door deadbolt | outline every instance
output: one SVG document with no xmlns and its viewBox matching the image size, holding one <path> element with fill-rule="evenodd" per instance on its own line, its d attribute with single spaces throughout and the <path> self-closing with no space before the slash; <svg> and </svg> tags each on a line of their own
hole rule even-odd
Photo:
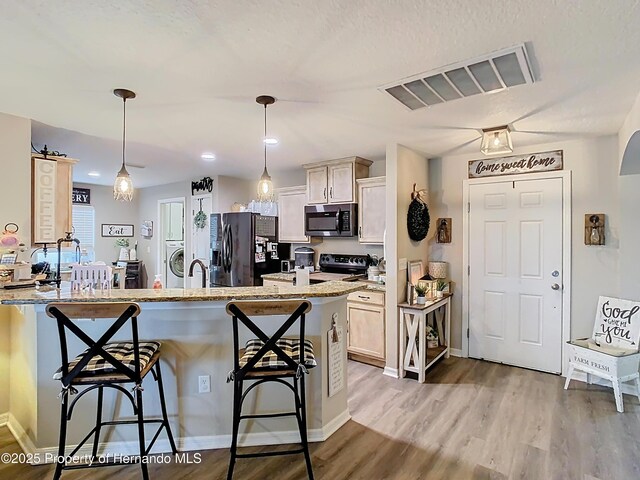
<svg viewBox="0 0 640 480">
<path fill-rule="evenodd" d="M 559 272 L 558 270 L 554 270 L 551 274 L 552 276 L 557 278 L 559 276 Z"/>
</svg>

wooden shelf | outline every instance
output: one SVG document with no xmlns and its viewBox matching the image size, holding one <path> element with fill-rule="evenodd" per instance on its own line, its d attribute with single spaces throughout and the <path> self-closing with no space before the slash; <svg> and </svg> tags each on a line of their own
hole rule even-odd
<svg viewBox="0 0 640 480">
<path fill-rule="evenodd" d="M 428 369 L 431 365 L 433 363 L 445 354 L 446 354 L 448 347 L 446 346 L 440 346 L 432 348 L 426 348 L 426 369 Z"/>
</svg>

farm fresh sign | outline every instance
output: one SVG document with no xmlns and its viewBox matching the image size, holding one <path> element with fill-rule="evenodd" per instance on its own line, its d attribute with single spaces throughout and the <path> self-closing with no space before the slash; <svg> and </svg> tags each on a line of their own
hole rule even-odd
<svg viewBox="0 0 640 480">
<path fill-rule="evenodd" d="M 562 170 L 563 166 L 563 150 L 531 154 L 469 161 L 469 169 L 468 178 L 474 178 L 527 173 L 558 170 Z"/>
<path fill-rule="evenodd" d="M 640 303 L 614 298 L 600 296 L 593 333 L 593 340 L 599 345 L 605 344 L 611 346 L 628 350 L 638 350 L 638 343 L 640 339 Z"/>
</svg>

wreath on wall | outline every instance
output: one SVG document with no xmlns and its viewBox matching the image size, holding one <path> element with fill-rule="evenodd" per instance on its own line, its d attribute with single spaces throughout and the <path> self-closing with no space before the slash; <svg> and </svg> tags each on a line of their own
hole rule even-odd
<svg viewBox="0 0 640 480">
<path fill-rule="evenodd" d="M 203 229 L 206 227 L 207 221 L 207 215 L 202 209 L 202 200 L 204 199 L 199 199 L 199 211 L 195 214 L 194 219 L 194 224 L 196 229 Z"/>
<path fill-rule="evenodd" d="M 430 224 L 430 217 L 426 199 L 427 194 L 426 189 L 416 190 L 416 185 L 414 182 L 411 197 L 412 200 L 409 206 L 407 216 L 407 228 L 410 239 L 416 241 L 422 241 L 427 235 Z"/>
</svg>

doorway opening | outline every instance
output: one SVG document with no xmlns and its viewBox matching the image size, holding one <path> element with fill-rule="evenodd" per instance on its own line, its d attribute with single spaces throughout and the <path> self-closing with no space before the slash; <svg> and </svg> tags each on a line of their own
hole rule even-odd
<svg viewBox="0 0 640 480">
<path fill-rule="evenodd" d="M 161 275 L 164 288 L 184 288 L 184 282 L 185 274 L 184 270 L 185 234 L 185 198 L 159 199 L 158 206 L 159 231 L 158 240 L 158 259 L 156 273 Z"/>
</svg>

